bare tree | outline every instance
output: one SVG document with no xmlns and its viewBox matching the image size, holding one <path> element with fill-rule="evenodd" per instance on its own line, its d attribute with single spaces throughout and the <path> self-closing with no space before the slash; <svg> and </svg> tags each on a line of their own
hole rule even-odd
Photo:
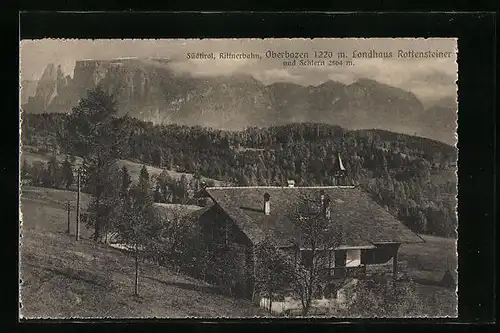
<svg viewBox="0 0 500 333">
<path fill-rule="evenodd" d="M 161 222 L 155 236 L 152 240 L 151 245 L 152 245 L 151 252 L 153 256 L 156 256 L 157 260 L 162 263 L 168 263 L 173 267 L 177 269 L 185 268 L 192 259 L 193 255 L 191 249 L 194 231 L 194 226 L 187 218 L 186 208 L 180 207 L 174 207 L 168 210 L 166 216 L 161 217 Z"/>
<path fill-rule="evenodd" d="M 113 227 L 115 221 L 120 222 L 117 218 L 121 207 L 120 202 L 121 199 L 119 195 L 121 178 L 119 170 L 116 163 L 105 170 L 106 177 L 101 180 L 98 185 L 99 189 L 92 198 L 87 209 L 88 215 L 87 225 L 94 228 L 94 241 L 108 241 L 108 234 L 114 232 Z M 90 177 L 95 181 L 94 174 Z M 103 169 L 100 174 L 104 173 Z"/>
<path fill-rule="evenodd" d="M 141 172 L 139 183 L 135 185 L 124 195 L 122 192 L 120 212 L 114 224 L 117 231 L 117 238 L 124 244 L 131 247 L 134 253 L 135 261 L 135 295 L 138 296 L 139 292 L 139 257 L 144 250 L 148 247 L 155 235 L 158 228 L 158 224 L 159 220 L 157 212 L 154 208 L 151 194 L 149 190 L 149 177 L 146 172 Z"/>
<path fill-rule="evenodd" d="M 316 197 L 308 195 L 304 195 L 299 198 L 299 203 L 290 216 L 290 218 L 296 229 L 296 233 L 301 236 L 297 246 L 300 251 L 302 262 L 297 263 L 296 268 L 293 272 L 293 280 L 291 284 L 293 292 L 299 297 L 302 307 L 302 315 L 307 315 L 311 307 L 313 298 L 317 291 L 319 286 L 325 275 L 325 271 L 329 266 L 329 262 L 332 257 L 333 250 L 341 244 L 342 238 L 342 226 L 330 221 L 329 200 L 328 196 L 320 196 Z"/>
<path fill-rule="evenodd" d="M 284 254 L 274 245 L 272 240 L 267 238 L 256 246 L 255 251 L 255 291 L 266 295 L 269 299 L 269 312 L 271 312 L 273 299 L 274 297 L 287 291 L 295 275 L 293 271 L 294 267 L 289 262 Z"/>
</svg>

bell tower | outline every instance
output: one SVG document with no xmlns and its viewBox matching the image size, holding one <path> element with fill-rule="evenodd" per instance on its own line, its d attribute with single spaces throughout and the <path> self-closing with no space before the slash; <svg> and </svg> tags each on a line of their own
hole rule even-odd
<svg viewBox="0 0 500 333">
<path fill-rule="evenodd" d="M 337 153 L 336 160 L 335 159 L 334 173 L 333 178 L 334 176 L 334 185 L 339 186 L 347 186 L 347 171 L 343 163 L 340 153 Z"/>
</svg>

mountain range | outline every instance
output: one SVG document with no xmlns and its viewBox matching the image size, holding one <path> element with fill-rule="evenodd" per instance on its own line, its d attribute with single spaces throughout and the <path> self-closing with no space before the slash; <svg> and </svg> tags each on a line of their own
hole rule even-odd
<svg viewBox="0 0 500 333">
<path fill-rule="evenodd" d="M 168 59 L 118 59 L 114 60 L 77 60 L 72 78 L 55 64 L 48 64 L 39 81 L 21 81 L 21 108 L 28 113 L 69 112 L 85 94 L 87 90 L 99 85 L 116 96 L 120 113 L 155 123 L 174 123 L 207 126 L 224 129 L 235 130 L 250 126 L 264 126 L 300 122 L 321 122 L 338 125 L 351 129 L 366 129 L 373 128 L 426 137 L 455 145 L 457 106 L 453 98 L 447 98 L 425 106 L 413 93 L 368 79 L 359 79 L 351 84 L 328 81 L 316 86 L 304 86 L 286 82 L 280 82 L 267 85 L 249 75 L 237 74 L 229 76 L 194 76 L 173 70 Z"/>
</svg>

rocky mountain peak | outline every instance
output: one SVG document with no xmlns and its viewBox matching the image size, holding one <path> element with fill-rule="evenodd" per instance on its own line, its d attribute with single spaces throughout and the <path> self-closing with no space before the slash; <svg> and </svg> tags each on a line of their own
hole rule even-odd
<svg viewBox="0 0 500 333">
<path fill-rule="evenodd" d="M 280 82 L 267 85 L 249 75 L 215 76 L 194 76 L 174 71 L 170 66 L 170 59 L 123 58 L 111 60 L 82 60 L 76 62 L 73 78 L 63 73 L 60 66 L 48 64 L 38 84 L 35 96 L 29 99 L 24 108 L 29 112 L 69 112 L 79 99 L 98 84 L 116 95 L 120 112 L 146 121 L 208 126 L 227 129 L 239 129 L 249 126 L 264 126 L 297 122 L 324 122 L 354 129 L 365 128 L 375 128 L 412 134 L 426 133 L 429 137 L 434 136 L 425 129 L 429 126 L 424 119 L 425 109 L 416 96 L 410 92 L 383 84 L 371 79 L 360 79 L 349 85 L 329 80 L 317 86 L 303 86 L 288 82 Z M 454 141 L 454 134 L 448 129 L 447 135 Z"/>
</svg>

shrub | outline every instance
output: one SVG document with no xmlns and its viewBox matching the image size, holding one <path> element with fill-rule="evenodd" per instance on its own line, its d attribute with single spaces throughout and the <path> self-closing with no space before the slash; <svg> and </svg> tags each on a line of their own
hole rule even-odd
<svg viewBox="0 0 500 333">
<path fill-rule="evenodd" d="M 344 311 L 343 316 L 348 317 L 370 317 L 393 318 L 418 317 L 423 315 L 423 303 L 416 290 L 416 285 L 411 282 L 399 282 L 391 280 L 382 280 L 378 281 L 372 280 L 364 280 L 345 290 L 347 303 Z"/>
</svg>

